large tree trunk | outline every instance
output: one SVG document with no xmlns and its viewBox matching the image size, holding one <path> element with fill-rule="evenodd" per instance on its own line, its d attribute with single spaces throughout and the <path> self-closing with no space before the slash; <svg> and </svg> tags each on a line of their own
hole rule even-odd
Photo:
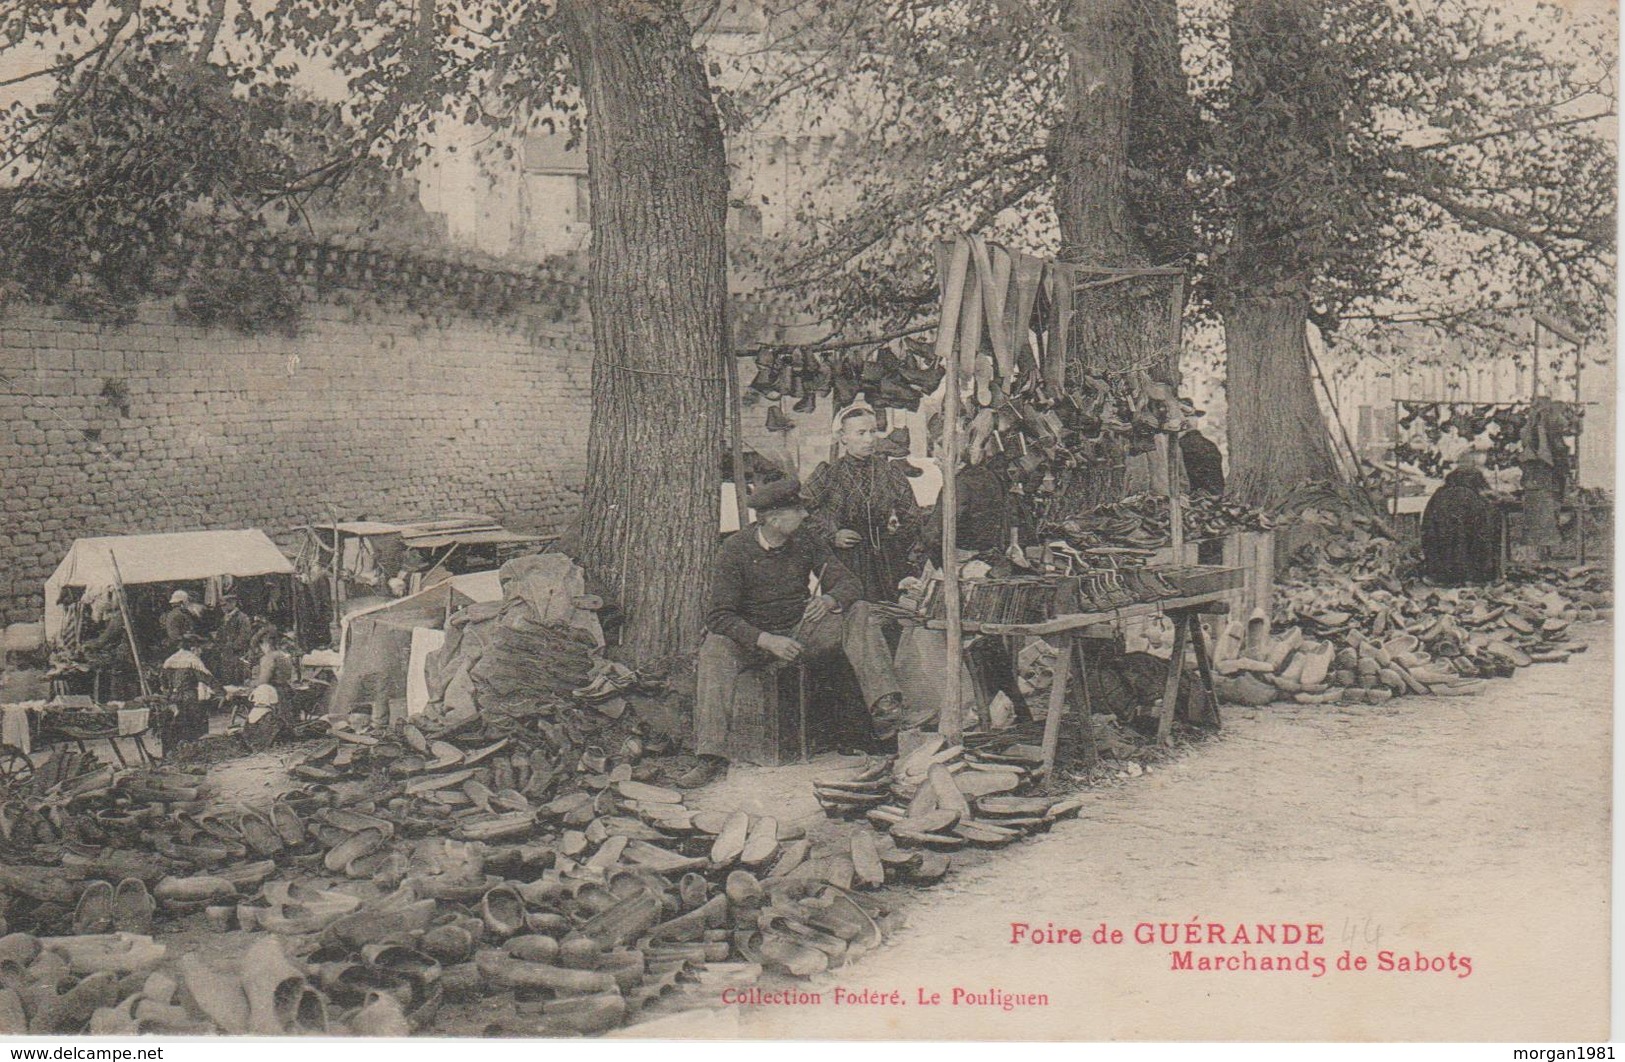
<svg viewBox="0 0 1625 1062">
<path fill-rule="evenodd" d="M 718 532 L 720 457 L 723 443 L 726 276 L 724 233 L 727 191 L 724 141 L 704 70 L 692 46 L 692 33 L 676 3 L 626 0 L 571 0 L 561 11 L 585 106 L 592 235 L 590 290 L 595 346 L 587 477 L 580 543 L 585 568 L 624 608 L 626 656 L 638 663 L 690 649 L 697 643 Z"/>
<path fill-rule="evenodd" d="M 1326 427 L 1312 386 L 1307 341 L 1308 305 L 1302 295 L 1237 297 L 1223 315 L 1227 360 L 1228 441 L 1231 471 L 1226 490 L 1260 505 L 1275 502 L 1300 483 L 1329 481 L 1338 477 Z"/>
<path fill-rule="evenodd" d="M 1183 190 L 1183 161 L 1189 146 L 1189 108 L 1178 52 L 1177 12 L 1172 0 L 1071 0 L 1067 23 L 1069 55 L 1067 108 L 1051 139 L 1048 161 L 1054 176 L 1062 260 L 1111 270 L 1153 265 L 1146 223 L 1153 214 L 1133 189 L 1153 171 Z M 1159 277 L 1078 291 L 1074 298 L 1068 346 L 1068 382 L 1074 388 L 1084 374 L 1110 374 L 1143 367 L 1154 379 L 1177 383 L 1179 342 L 1171 305 L 1169 281 Z M 1117 464 L 1081 470 L 1060 486 L 1056 512 L 1070 512 L 1119 498 L 1127 490 L 1127 466 Z M 1159 212 L 1157 250 L 1189 244 L 1190 224 L 1187 197 L 1171 211 Z M 1158 137 L 1135 136 L 1142 123 L 1157 126 Z"/>
<path fill-rule="evenodd" d="M 1133 111 L 1135 19 L 1139 7 L 1128 0 L 1071 0 L 1066 27 L 1069 55 L 1066 109 L 1051 138 L 1049 161 L 1055 178 L 1055 200 L 1061 232 L 1061 259 L 1116 267 L 1145 263 L 1143 248 L 1132 230 L 1129 215 L 1127 151 Z"/>
<path fill-rule="evenodd" d="M 1303 178 L 1326 170 L 1338 148 L 1337 123 L 1344 89 L 1336 72 L 1317 61 L 1323 13 L 1322 0 L 1237 0 L 1231 18 L 1234 110 L 1231 126 L 1241 126 L 1231 144 L 1238 215 L 1227 267 L 1228 290 L 1218 300 L 1225 326 L 1231 482 L 1239 493 L 1257 503 L 1275 502 L 1303 483 L 1339 479 L 1328 431 L 1315 395 L 1307 349 L 1309 290 L 1325 253 L 1324 223 Z"/>
</svg>

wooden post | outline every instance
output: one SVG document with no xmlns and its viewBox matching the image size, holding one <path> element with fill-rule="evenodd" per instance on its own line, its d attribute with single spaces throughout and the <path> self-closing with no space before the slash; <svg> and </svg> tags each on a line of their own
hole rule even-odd
<svg viewBox="0 0 1625 1062">
<path fill-rule="evenodd" d="M 742 531 L 747 525 L 746 477 L 743 454 L 742 427 L 742 398 L 739 385 L 736 360 L 730 351 L 724 358 L 725 368 L 724 374 L 725 396 L 728 406 L 731 458 L 738 524 Z"/>
<path fill-rule="evenodd" d="M 1580 452 L 1583 434 L 1583 418 L 1576 421 L 1573 463 L 1573 479 L 1579 564 L 1584 565 L 1587 561 L 1587 527 L 1588 507 L 1583 495 L 1580 483 Z M 1576 417 L 1583 417 L 1584 412 L 1581 387 L 1581 379 L 1584 347 L 1576 341 L 1575 346 L 1574 391 L 1574 405 Z"/>
<path fill-rule="evenodd" d="M 1088 684 L 1088 672 L 1083 638 L 1075 634 L 1069 638 L 1072 652 L 1071 656 L 1078 675 L 1082 724 L 1082 762 L 1087 766 L 1093 767 L 1099 759 L 1098 747 L 1092 724 L 1092 704 Z"/>
<path fill-rule="evenodd" d="M 1178 364 L 1182 351 L 1182 323 L 1184 303 L 1185 275 L 1181 273 L 1173 278 L 1170 295 L 1170 316 L 1174 361 L 1174 368 L 1182 373 Z"/>
<path fill-rule="evenodd" d="M 1160 459 L 1164 460 L 1169 499 L 1171 547 L 1175 564 L 1183 566 L 1185 562 L 1183 554 L 1184 539 L 1183 524 L 1176 464 L 1178 457 L 1177 434 L 1164 431 L 1158 434 L 1156 440 Z"/>
<path fill-rule="evenodd" d="M 292 607 L 294 636 L 302 657 L 304 651 L 298 592 L 298 581 L 296 573 L 290 573 L 287 578 L 288 599 Z"/>
<path fill-rule="evenodd" d="M 960 716 L 962 629 L 959 575 L 957 559 L 957 466 L 959 457 L 958 418 L 960 376 L 955 331 L 963 301 L 970 249 L 962 236 L 954 241 L 947 271 L 935 353 L 945 367 L 943 418 L 942 488 L 939 508 L 943 516 L 942 560 L 946 614 L 945 653 L 946 676 L 944 702 L 939 708 L 938 731 L 952 744 L 957 744 L 961 733 Z"/>
<path fill-rule="evenodd" d="M 1399 524 L 1398 518 L 1399 484 L 1399 460 L 1398 449 L 1400 440 L 1399 425 L 1401 401 L 1396 397 L 1393 402 L 1393 424 L 1391 432 L 1392 490 L 1391 489 L 1392 507 L 1390 517 L 1390 527 L 1397 535 Z"/>
<path fill-rule="evenodd" d="M 124 623 L 127 639 L 137 674 L 139 686 L 143 697 L 150 696 L 150 690 L 146 679 L 134 633 L 132 618 L 130 614 L 120 568 L 114 551 L 109 549 L 109 557 L 113 568 L 115 580 L 115 590 L 120 611 Z"/>
<path fill-rule="evenodd" d="M 334 648 L 341 648 L 343 639 L 342 608 L 342 598 L 340 582 L 342 551 L 342 546 L 337 516 L 334 514 L 333 539 L 332 591 L 333 611 L 330 626 L 330 640 Z"/>
<path fill-rule="evenodd" d="M 1190 621 L 1190 636 L 1198 670 L 1198 676 L 1203 694 L 1205 712 L 1211 713 L 1211 721 L 1215 727 L 1222 725 L 1219 706 L 1215 690 L 1212 666 L 1200 622 L 1193 611 Z"/>
<path fill-rule="evenodd" d="M 1074 632 L 1069 630 L 1058 635 L 1059 643 L 1052 672 L 1052 683 L 1049 696 L 1042 745 L 1042 769 L 1047 782 L 1052 775 L 1058 752 L 1061 722 L 1065 709 L 1065 700 L 1071 672 L 1074 665 L 1073 654 Z"/>
<path fill-rule="evenodd" d="M 1189 615 L 1183 611 L 1174 612 L 1174 643 L 1168 669 L 1163 702 L 1159 715 L 1157 733 L 1157 742 L 1165 746 L 1171 744 L 1171 728 L 1184 664 L 1187 636 L 1187 624 L 1190 620 Z"/>
<path fill-rule="evenodd" d="M 1533 342 L 1534 350 L 1532 362 L 1531 400 L 1539 396 L 1541 370 L 1540 359 L 1541 354 L 1540 345 L 1540 337 L 1541 323 L 1538 317 L 1533 321 Z"/>
</svg>

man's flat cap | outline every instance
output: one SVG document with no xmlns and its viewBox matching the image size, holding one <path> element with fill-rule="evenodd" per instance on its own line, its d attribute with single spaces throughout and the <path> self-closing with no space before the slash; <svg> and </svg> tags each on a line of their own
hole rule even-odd
<svg viewBox="0 0 1625 1062">
<path fill-rule="evenodd" d="M 749 494 L 748 505 L 758 513 L 804 507 L 805 503 L 800 493 L 801 485 L 796 477 L 788 477 L 760 485 Z"/>
</svg>

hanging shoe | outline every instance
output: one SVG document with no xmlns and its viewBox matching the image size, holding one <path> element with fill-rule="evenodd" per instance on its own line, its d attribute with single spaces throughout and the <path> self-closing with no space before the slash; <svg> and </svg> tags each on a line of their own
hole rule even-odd
<svg viewBox="0 0 1625 1062">
<path fill-rule="evenodd" d="M 843 409 L 855 402 L 858 392 L 858 386 L 851 373 L 843 367 L 833 376 L 831 391 L 832 401 L 838 409 Z"/>
<path fill-rule="evenodd" d="M 794 367 L 787 358 L 781 364 L 775 375 L 772 386 L 766 395 L 769 399 L 776 400 L 787 395 L 792 395 L 795 384 Z"/>
<path fill-rule="evenodd" d="M 768 406 L 767 411 L 767 431 L 772 432 L 789 432 L 797 427 L 790 417 L 785 417 L 785 412 L 777 406 Z"/>
<path fill-rule="evenodd" d="M 772 348 L 761 348 L 755 356 L 756 373 L 749 386 L 754 390 L 764 394 L 772 389 L 776 365 L 776 360 Z"/>
<path fill-rule="evenodd" d="M 812 391 L 821 394 L 827 394 L 831 391 L 834 373 L 832 352 L 826 351 L 816 351 L 811 353 L 809 360 L 811 367 L 811 378 L 809 382 Z"/>
<path fill-rule="evenodd" d="M 806 387 L 802 396 L 792 407 L 793 412 L 806 414 L 815 412 L 817 408 L 817 392 L 810 383 Z"/>
<path fill-rule="evenodd" d="M 903 409 L 912 412 L 917 410 L 921 397 L 898 378 L 889 376 L 882 381 L 875 402 L 877 408 Z"/>
<path fill-rule="evenodd" d="M 779 348 L 779 354 L 772 382 L 768 390 L 764 392 L 766 397 L 775 400 L 790 392 L 794 382 L 794 366 L 790 350 L 786 348 Z"/>
<path fill-rule="evenodd" d="M 878 388 L 883 381 L 885 375 L 880 360 L 880 353 L 885 348 L 877 348 L 862 359 L 859 381 L 865 392 L 870 392 Z"/>
</svg>

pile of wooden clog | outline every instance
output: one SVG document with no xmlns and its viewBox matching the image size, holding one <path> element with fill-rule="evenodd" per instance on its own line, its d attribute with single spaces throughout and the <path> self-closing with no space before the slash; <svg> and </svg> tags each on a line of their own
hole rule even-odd
<svg viewBox="0 0 1625 1062">
<path fill-rule="evenodd" d="M 1246 622 L 1232 622 L 1214 648 L 1220 696 L 1233 703 L 1260 705 L 1289 698 L 1302 703 L 1379 704 L 1404 695 L 1463 696 L 1482 691 L 1484 679 L 1505 677 L 1530 664 L 1563 662 L 1587 647 L 1570 639 L 1572 625 L 1611 616 L 1612 595 L 1605 571 L 1590 567 L 1522 573 L 1519 581 L 1456 589 L 1438 588 L 1375 570 L 1308 574 L 1300 567 L 1278 586 L 1276 619 L 1280 631 L 1271 638 L 1267 618 L 1257 612 Z"/>
<path fill-rule="evenodd" d="M 851 835 L 851 859 L 857 884 L 872 888 L 886 883 L 929 884 L 941 880 L 951 866 L 949 854 L 967 846 L 1002 847 L 1078 812 L 1082 801 L 1038 796 L 1018 796 L 1043 758 L 1039 749 L 1021 745 L 972 751 L 961 745 L 949 747 L 940 735 L 932 735 L 897 762 L 874 763 L 842 777 L 814 781 L 814 792 L 828 815 L 862 817 L 875 832 L 858 826 Z"/>
</svg>

